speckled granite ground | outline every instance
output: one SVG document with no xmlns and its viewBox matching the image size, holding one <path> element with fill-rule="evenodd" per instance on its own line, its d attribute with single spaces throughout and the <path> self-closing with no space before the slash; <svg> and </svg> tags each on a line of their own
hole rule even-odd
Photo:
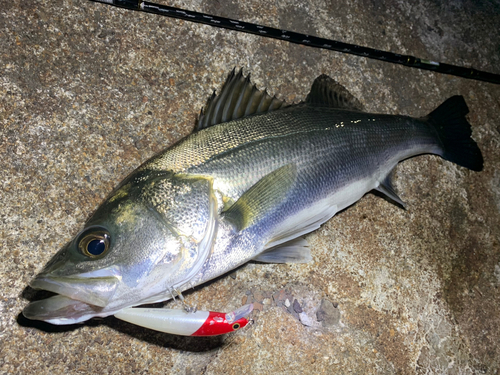
<svg viewBox="0 0 500 375">
<path fill-rule="evenodd" d="M 431 73 L 154 16 L 85 1 L 0 0 L 0 198 L 2 203 L 0 227 L 1 254 L 0 275 L 0 374 L 135 374 L 158 373 L 187 374 L 397 374 L 498 374 L 500 360 L 500 86 Z M 58 327 L 28 321 L 19 314 L 33 294 L 26 285 L 58 249 L 71 238 L 110 190 L 142 161 L 191 132 L 197 113 L 213 89 L 218 88 L 234 65 L 251 72 L 255 83 L 290 101 L 303 99 L 314 77 L 325 72 L 346 86 L 371 111 L 423 116 L 450 95 L 463 94 L 469 106 L 473 134 L 485 156 L 485 171 L 476 174 L 429 155 L 406 161 L 397 170 L 397 188 L 408 205 L 407 212 L 371 194 L 309 236 L 314 262 L 306 265 L 269 265 L 251 264 L 188 295 L 188 301 L 205 309 L 228 310 L 248 301 L 258 302 L 254 325 L 235 334 L 217 338 L 185 338 L 156 333 L 109 318 L 78 326 Z M 500 73 L 500 3 L 496 0 L 477 4 L 471 0 L 447 2 L 447 6 L 431 0 L 374 2 L 366 0 L 302 1 L 185 1 L 169 4 L 441 61 Z"/>
</svg>

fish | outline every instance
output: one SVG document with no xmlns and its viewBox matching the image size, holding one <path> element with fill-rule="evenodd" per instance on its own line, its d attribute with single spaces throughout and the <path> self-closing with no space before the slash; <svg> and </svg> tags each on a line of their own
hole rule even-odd
<svg viewBox="0 0 500 375">
<path fill-rule="evenodd" d="M 303 263 L 312 260 L 310 247 L 303 237 L 373 190 L 380 192 L 393 202 L 404 207 L 393 186 L 392 173 L 400 161 L 422 154 L 434 154 L 461 167 L 480 172 L 483 167 L 483 158 L 466 117 L 469 110 L 462 96 L 452 96 L 425 117 L 367 113 L 357 98 L 324 73 L 314 81 L 305 100 L 292 105 L 257 88 L 243 72 L 233 70 L 228 76 L 219 94 L 213 94 L 201 112 L 193 133 L 142 164 L 119 184 L 93 214 L 78 234 L 54 256 L 30 284 L 33 289 L 54 292 L 54 296 L 29 303 L 22 312 L 27 318 L 59 325 L 79 323 L 95 317 L 125 314 L 131 307 L 166 301 L 193 287 L 218 277 L 250 261 L 273 263 Z"/>
</svg>

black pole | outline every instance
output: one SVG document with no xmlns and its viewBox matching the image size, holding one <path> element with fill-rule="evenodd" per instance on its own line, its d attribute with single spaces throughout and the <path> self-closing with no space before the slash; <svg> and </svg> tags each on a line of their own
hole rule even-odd
<svg viewBox="0 0 500 375">
<path fill-rule="evenodd" d="M 92 1 L 104 3 L 128 9 L 141 11 L 204 24 L 281 40 L 308 46 L 336 51 L 399 64 L 414 68 L 422 69 L 477 80 L 500 84 L 500 75 L 469 68 L 431 61 L 408 55 L 404 55 L 327 39 L 261 25 L 206 14 L 138 0 L 90 0 Z"/>
</svg>

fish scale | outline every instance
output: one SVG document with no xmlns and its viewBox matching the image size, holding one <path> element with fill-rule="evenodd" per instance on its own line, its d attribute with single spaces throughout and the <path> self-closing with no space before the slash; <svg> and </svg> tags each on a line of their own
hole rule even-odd
<svg viewBox="0 0 500 375">
<path fill-rule="evenodd" d="M 299 174 L 313 174 L 327 180 L 331 190 L 337 188 L 341 180 L 348 184 L 350 176 L 356 179 L 360 171 L 366 169 L 368 175 L 384 158 L 389 165 L 379 167 L 387 174 L 395 164 L 394 160 L 406 158 L 416 153 L 439 151 L 437 141 L 428 125 L 423 121 L 401 116 L 388 117 L 382 115 L 379 121 L 372 121 L 377 115 L 345 111 L 327 111 L 320 112 L 318 108 L 310 108 L 305 105 L 284 109 L 288 116 L 284 116 L 280 113 L 257 116 L 224 124 L 217 130 L 222 134 L 234 133 L 239 129 L 245 132 L 245 127 L 251 127 L 249 133 L 254 131 L 261 136 L 256 140 L 235 145 L 230 141 L 222 154 L 219 150 L 204 154 L 205 162 L 182 168 L 183 172 L 211 176 L 214 180 L 214 187 L 236 201 L 247 189 L 268 173 L 290 162 L 296 163 L 299 169 Z M 160 165 L 168 168 L 177 155 L 164 155 L 143 167 L 155 169 Z M 188 147 L 194 150 L 201 147 L 200 134 L 186 140 L 182 150 L 171 150 L 175 153 L 184 152 Z M 203 137 L 219 138 L 211 132 Z M 314 188 L 308 186 L 308 191 Z M 391 158 L 384 154 L 391 154 Z"/>
</svg>

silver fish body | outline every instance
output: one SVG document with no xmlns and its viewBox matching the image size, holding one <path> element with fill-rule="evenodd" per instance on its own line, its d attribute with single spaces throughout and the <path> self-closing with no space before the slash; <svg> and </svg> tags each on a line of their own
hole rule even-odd
<svg viewBox="0 0 500 375">
<path fill-rule="evenodd" d="M 315 82 L 305 103 L 289 106 L 256 90 L 240 73 L 229 77 L 219 96 L 212 98 L 200 120 L 199 130 L 139 167 L 105 201 L 70 244 L 60 251 L 31 284 L 33 288 L 50 290 L 60 295 L 27 305 L 24 313 L 28 318 L 44 320 L 56 324 L 71 324 L 97 316 L 109 316 L 127 307 L 166 300 L 188 288 L 203 283 L 227 272 L 252 259 L 267 262 L 304 262 L 311 258 L 301 236 L 314 230 L 341 210 L 359 200 L 366 192 L 377 189 L 402 205 L 390 183 L 390 173 L 399 161 L 424 153 L 435 154 L 473 170 L 482 169 L 482 157 L 478 147 L 470 137 L 471 131 L 465 115 L 468 111 L 462 97 L 452 97 L 425 118 L 364 113 L 354 98 L 328 77 L 320 76 Z"/>
</svg>

